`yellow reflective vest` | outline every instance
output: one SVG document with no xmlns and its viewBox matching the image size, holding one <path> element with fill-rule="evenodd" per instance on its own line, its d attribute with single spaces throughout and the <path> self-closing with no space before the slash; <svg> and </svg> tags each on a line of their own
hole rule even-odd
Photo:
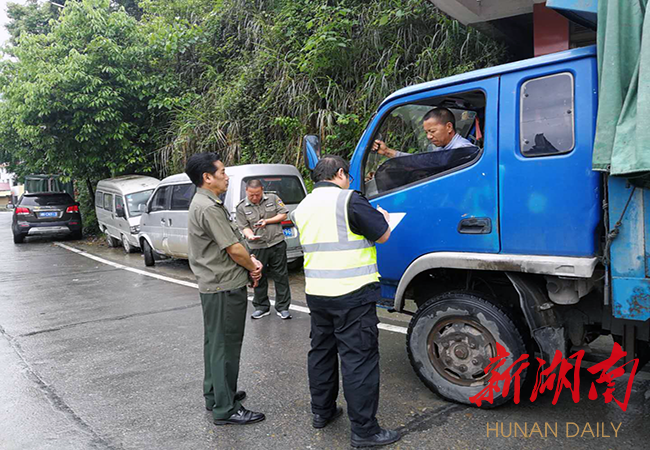
<svg viewBox="0 0 650 450">
<path fill-rule="evenodd" d="M 364 237 L 351 231 L 348 218 L 348 204 L 353 191 L 328 186 L 317 188 L 302 201 L 292 215 L 300 234 L 300 240 L 304 253 L 304 269 L 307 294 L 322 296 L 340 296 L 354 291 L 370 283 L 379 282 L 375 244 Z"/>
</svg>

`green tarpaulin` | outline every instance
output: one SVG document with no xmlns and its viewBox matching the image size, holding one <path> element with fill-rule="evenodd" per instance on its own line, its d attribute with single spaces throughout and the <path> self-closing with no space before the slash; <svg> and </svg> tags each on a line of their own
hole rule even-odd
<svg viewBox="0 0 650 450">
<path fill-rule="evenodd" d="M 596 133 L 593 157 L 593 169 L 603 171 L 608 171 L 613 175 L 626 175 L 647 185 L 650 184 L 650 20 L 647 13 L 648 0 L 599 0 L 598 11 L 597 43 L 599 84 L 599 102 Z"/>
</svg>

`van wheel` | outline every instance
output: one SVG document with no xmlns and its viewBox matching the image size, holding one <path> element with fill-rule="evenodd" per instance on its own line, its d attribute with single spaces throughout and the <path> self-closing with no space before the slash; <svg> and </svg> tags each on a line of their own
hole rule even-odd
<svg viewBox="0 0 650 450">
<path fill-rule="evenodd" d="M 123 235 L 121 236 L 122 240 L 122 246 L 125 252 L 125 253 L 129 254 L 134 252 L 135 251 L 135 247 L 131 245 L 125 235 Z"/>
<path fill-rule="evenodd" d="M 526 354 L 526 348 L 522 334 L 506 311 L 479 293 L 459 291 L 445 293 L 431 298 L 420 308 L 410 322 L 407 337 L 407 350 L 410 362 L 417 375 L 430 390 L 448 400 L 459 403 L 475 405 L 468 399 L 483 390 L 488 384 L 492 374 L 486 374 L 484 370 L 490 363 L 490 359 L 497 356 L 497 341 L 509 354 L 503 365 L 497 370 L 502 373 L 521 356 Z M 508 401 L 515 395 L 514 377 L 508 393 L 504 398 L 501 391 L 495 392 L 492 405 L 484 399 L 481 404 L 481 408 L 492 408 Z M 520 373 L 520 389 L 526 379 L 527 368 Z M 515 373 L 522 363 L 520 362 L 513 369 L 511 373 Z M 498 385 L 503 388 L 503 381 Z"/>
<path fill-rule="evenodd" d="M 108 247 L 113 248 L 117 247 L 119 245 L 119 241 L 113 237 L 105 230 L 104 232 L 106 241 Z"/>
<path fill-rule="evenodd" d="M 147 241 L 143 240 L 142 248 L 142 252 L 144 256 L 144 258 L 145 266 L 150 267 L 154 266 L 155 265 L 155 261 L 153 251 L 151 247 Z"/>
</svg>

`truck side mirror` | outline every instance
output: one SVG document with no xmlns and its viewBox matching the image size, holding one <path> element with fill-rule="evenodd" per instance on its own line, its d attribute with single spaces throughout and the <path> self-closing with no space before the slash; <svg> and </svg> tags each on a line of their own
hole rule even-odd
<svg viewBox="0 0 650 450">
<path fill-rule="evenodd" d="M 321 145 L 319 137 L 315 135 L 306 135 L 303 139 L 303 154 L 304 160 L 306 165 L 309 170 L 313 170 L 318 162 L 321 156 Z"/>
</svg>

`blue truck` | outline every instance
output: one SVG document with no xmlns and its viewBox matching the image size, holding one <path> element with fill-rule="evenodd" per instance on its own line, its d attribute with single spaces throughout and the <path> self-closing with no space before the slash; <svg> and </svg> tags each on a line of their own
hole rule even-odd
<svg viewBox="0 0 650 450">
<path fill-rule="evenodd" d="M 624 177 L 616 177 L 591 169 L 599 97 L 596 47 L 591 46 L 502 65 L 404 88 L 385 98 L 370 121 L 351 159 L 352 188 L 363 192 L 370 202 L 391 212 L 391 221 L 401 218 L 387 243 L 377 247 L 382 294 L 394 311 L 411 315 L 406 342 L 409 359 L 417 375 L 432 391 L 449 400 L 465 404 L 488 385 L 490 377 L 484 370 L 496 354 L 497 342 L 509 353 L 504 369 L 524 354 L 538 354 L 549 363 L 558 349 L 566 358 L 602 335 L 612 335 L 627 353 L 626 361 L 638 358 L 643 365 L 650 354 L 650 247 L 650 191 Z M 457 131 L 473 145 L 446 151 L 432 151 L 422 124 L 423 115 L 434 107 L 446 107 L 454 113 Z M 320 156 L 319 138 L 310 134 L 302 141 L 306 166 L 313 168 Z M 371 150 L 376 138 L 404 154 L 388 159 Z M 491 407 L 509 401 L 514 393 L 512 388 L 506 397 L 497 391 Z"/>
</svg>

